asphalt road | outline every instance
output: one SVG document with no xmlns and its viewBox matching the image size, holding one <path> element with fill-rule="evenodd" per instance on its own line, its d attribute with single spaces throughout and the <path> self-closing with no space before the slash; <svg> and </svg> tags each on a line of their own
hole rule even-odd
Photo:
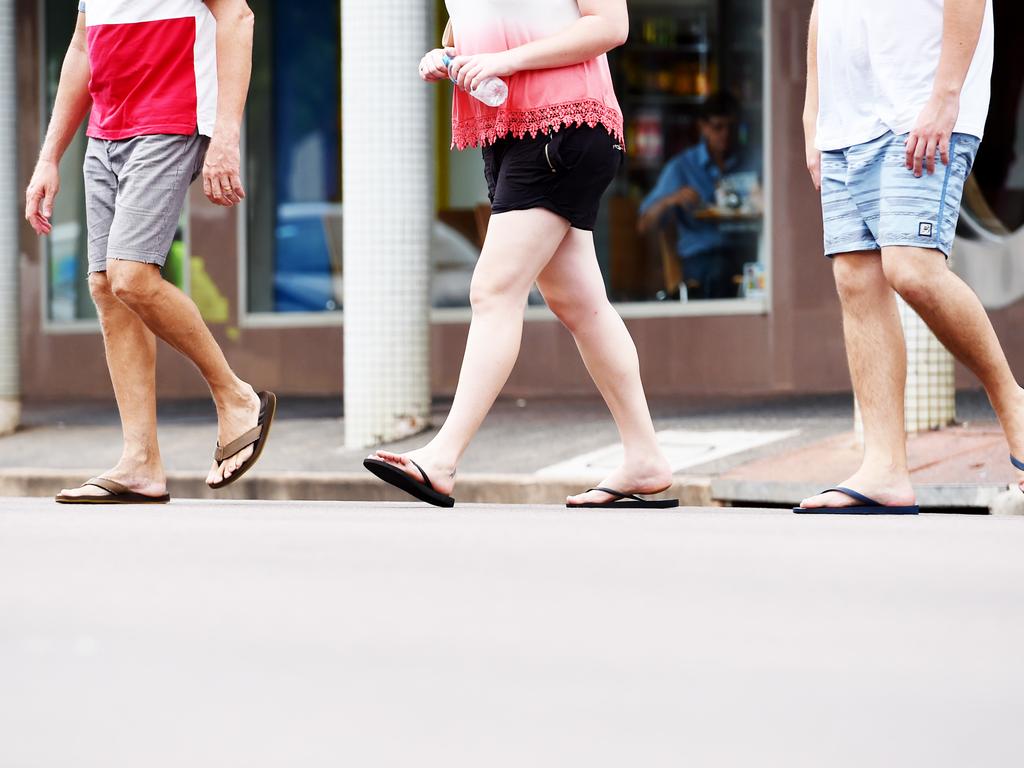
<svg viewBox="0 0 1024 768">
<path fill-rule="evenodd" d="M 672 514 L 572 513 L 556 508 L 463 507 L 443 512 L 410 505 L 178 502 L 164 509 L 70 509 L 35 500 L 0 500 L 0 764 L 1 768 L 330 767 L 737 766 L 750 767 L 1013 766 L 1024 760 L 1024 518 L 924 516 L 916 519 L 807 518 L 778 513 L 696 510 Z"/>
</svg>

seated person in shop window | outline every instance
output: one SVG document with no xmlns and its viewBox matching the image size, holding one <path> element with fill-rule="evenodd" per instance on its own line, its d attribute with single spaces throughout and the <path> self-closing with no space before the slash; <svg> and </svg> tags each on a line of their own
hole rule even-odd
<svg viewBox="0 0 1024 768">
<path fill-rule="evenodd" d="M 759 170 L 741 150 L 736 139 L 738 104 L 728 93 L 716 93 L 703 106 L 698 122 L 701 138 L 700 142 L 678 154 L 667 163 L 654 187 L 643 201 L 640 210 L 639 228 L 642 234 L 674 220 L 678 238 L 676 247 L 682 262 L 685 283 L 689 286 L 689 298 L 731 298 L 737 296 L 738 286 L 734 277 L 742 274 L 744 262 L 756 260 L 756 237 L 752 237 L 748 227 L 736 227 L 720 220 L 696 218 L 695 214 L 701 210 L 716 207 L 716 192 L 723 181 L 739 174 L 748 177 Z"/>
</svg>

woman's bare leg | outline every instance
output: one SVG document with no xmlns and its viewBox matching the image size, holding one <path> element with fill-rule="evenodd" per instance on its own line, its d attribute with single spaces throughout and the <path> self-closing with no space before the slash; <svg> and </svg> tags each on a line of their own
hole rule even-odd
<svg viewBox="0 0 1024 768">
<path fill-rule="evenodd" d="M 666 489 L 672 482 L 671 468 L 658 445 L 641 379 L 639 361 L 635 345 L 622 320 L 608 300 L 604 282 L 597 261 L 592 233 L 572 228 L 537 281 L 548 305 L 572 334 L 586 366 L 609 408 L 617 426 L 624 446 L 624 463 L 600 484 L 626 493 L 655 493 Z M 591 492 L 568 498 L 570 504 L 599 503 L 611 500 L 608 494 Z"/>
<path fill-rule="evenodd" d="M 452 492 L 457 464 L 507 380 L 518 357 L 521 342 L 524 311 L 530 291 L 538 276 L 551 259 L 570 228 L 566 220 L 543 208 L 498 214 L 491 217 L 486 240 L 473 277 L 471 292 L 472 319 L 459 381 L 451 411 L 440 431 L 428 445 L 407 455 L 378 450 L 374 456 L 400 467 L 413 477 L 420 479 L 420 473 L 407 459 L 412 458 L 425 469 L 436 491 L 447 494 Z"/>
</svg>

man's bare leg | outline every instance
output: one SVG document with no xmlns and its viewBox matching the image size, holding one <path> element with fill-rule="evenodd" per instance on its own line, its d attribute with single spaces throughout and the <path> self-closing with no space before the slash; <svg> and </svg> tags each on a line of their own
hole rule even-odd
<svg viewBox="0 0 1024 768">
<path fill-rule="evenodd" d="M 102 330 L 107 363 L 117 402 L 123 433 L 123 453 L 116 466 L 102 475 L 140 494 L 156 497 L 166 494 L 166 480 L 157 438 L 156 395 L 156 342 L 153 334 L 136 314 L 113 295 L 105 273 L 93 273 L 89 278 L 90 291 L 98 312 Z M 64 489 L 61 494 L 68 497 L 103 494 L 101 489 L 89 486 L 76 489 Z"/>
<path fill-rule="evenodd" d="M 1016 381 L 988 316 L 976 294 L 947 265 L 944 255 L 938 250 L 909 247 L 883 248 L 882 265 L 889 282 L 926 323 L 950 352 L 976 375 L 984 387 L 1005 433 L 1013 455 L 1024 459 L 1024 392 Z"/>
<path fill-rule="evenodd" d="M 153 333 L 193 362 L 208 383 L 218 412 L 218 441 L 224 446 L 258 424 L 260 401 L 252 387 L 235 375 L 192 300 L 175 286 L 164 280 L 157 266 L 124 260 L 110 260 L 108 264 L 108 279 L 113 295 L 135 313 Z M 214 482 L 231 476 L 253 452 L 250 446 L 218 466 L 215 462 L 206 481 Z"/>
<path fill-rule="evenodd" d="M 859 402 L 863 422 L 865 447 L 862 465 L 854 475 L 840 484 L 858 491 L 885 505 L 898 506 L 913 504 L 915 499 L 907 465 L 904 404 L 906 375 L 906 348 L 893 290 L 886 278 L 878 251 L 837 255 L 833 260 L 834 274 L 843 310 L 844 333 L 853 387 Z M 818 495 L 804 501 L 802 506 L 809 508 L 850 506 L 859 503 L 845 495 L 833 492 Z"/>
</svg>

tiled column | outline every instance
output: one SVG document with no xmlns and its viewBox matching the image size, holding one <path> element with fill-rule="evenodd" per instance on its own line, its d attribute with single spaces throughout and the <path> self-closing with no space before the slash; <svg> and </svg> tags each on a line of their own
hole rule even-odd
<svg viewBox="0 0 1024 768">
<path fill-rule="evenodd" d="M 7 159 L 0 166 L 0 435 L 11 432 L 18 426 L 20 416 L 19 329 L 19 252 L 18 237 L 20 220 L 18 214 L 20 207 L 18 191 L 16 125 L 17 108 L 15 58 L 15 0 L 0 0 L 0 156 Z"/>
<path fill-rule="evenodd" d="M 909 434 L 944 427 L 953 423 L 956 417 L 955 400 L 954 358 L 938 340 L 924 322 L 908 304 L 898 297 L 897 301 L 906 339 L 908 358 L 906 402 L 906 428 Z"/>
<path fill-rule="evenodd" d="M 433 212 L 431 150 L 432 144 L 431 89 L 418 78 L 418 63 L 430 42 L 431 3 L 415 0 L 342 0 L 343 63 L 344 279 L 344 359 L 345 445 L 350 448 L 367 447 L 406 436 L 426 428 L 430 411 L 429 351 L 429 246 Z"/>
<path fill-rule="evenodd" d="M 910 434 L 948 426 L 956 421 L 954 358 L 938 340 L 924 322 L 902 298 L 896 297 L 907 346 L 907 373 L 905 407 L 905 419 L 906 431 Z M 856 428 L 858 435 L 862 435 L 863 428 L 860 416 L 859 403 L 856 409 Z"/>
</svg>

